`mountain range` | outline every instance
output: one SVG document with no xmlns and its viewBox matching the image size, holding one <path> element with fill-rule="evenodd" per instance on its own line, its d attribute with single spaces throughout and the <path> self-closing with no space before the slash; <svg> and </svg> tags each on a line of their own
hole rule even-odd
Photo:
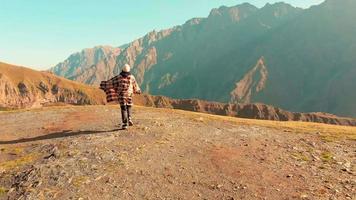
<svg viewBox="0 0 356 200">
<path fill-rule="evenodd" d="M 185 24 L 161 31 L 153 31 L 130 43 L 119 47 L 99 46 L 73 54 L 66 60 L 49 70 L 56 74 L 80 82 L 97 86 L 101 80 L 105 80 L 117 74 L 122 66 L 127 63 L 133 66 L 133 72 L 142 88 L 146 92 L 153 95 L 162 95 L 182 99 L 189 99 L 193 98 L 228 103 L 251 103 L 260 102 L 293 111 L 304 112 L 327 112 L 343 116 L 356 117 L 356 93 L 352 92 L 356 86 L 356 24 L 353 20 L 356 16 L 356 0 L 327 0 L 321 4 L 307 9 L 297 8 L 285 3 L 267 4 L 263 7 L 259 8 L 247 3 L 231 7 L 224 6 L 212 10 L 208 17 L 188 20 Z"/>
<path fill-rule="evenodd" d="M 105 93 L 97 87 L 83 84 L 62 78 L 47 72 L 43 72 L 37 71 L 24 67 L 12 65 L 0 62 L 0 111 L 53 106 L 74 105 L 98 105 L 107 104 L 105 100 Z M 135 105 L 150 107 L 176 109 L 220 115 L 244 118 L 272 120 L 277 121 L 297 121 L 314 122 L 339 125 L 352 126 L 356 126 L 356 119 L 340 117 L 331 114 L 323 113 L 308 113 L 290 112 L 273 106 L 262 104 L 227 104 L 215 102 L 211 102 L 195 99 L 174 99 L 162 96 L 154 96 L 145 94 L 134 96 Z"/>
</svg>

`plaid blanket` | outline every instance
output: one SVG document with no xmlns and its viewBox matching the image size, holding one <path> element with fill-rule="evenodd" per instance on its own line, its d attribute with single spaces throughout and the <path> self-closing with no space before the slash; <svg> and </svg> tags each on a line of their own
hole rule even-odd
<svg viewBox="0 0 356 200">
<path fill-rule="evenodd" d="M 133 101 L 132 98 L 134 93 L 141 93 L 140 89 L 136 81 L 134 76 L 129 73 L 120 73 L 120 75 L 116 76 L 111 79 L 107 81 L 102 81 L 99 88 L 105 91 L 106 95 L 107 102 L 119 102 L 120 105 L 133 105 Z"/>
</svg>

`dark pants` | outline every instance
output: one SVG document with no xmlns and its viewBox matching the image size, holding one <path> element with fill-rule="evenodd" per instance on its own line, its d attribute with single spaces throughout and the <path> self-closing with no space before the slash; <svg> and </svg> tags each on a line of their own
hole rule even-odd
<svg viewBox="0 0 356 200">
<path fill-rule="evenodd" d="M 120 106 L 121 108 L 122 123 L 125 125 L 127 125 L 130 120 L 132 119 L 131 116 L 132 106 L 130 105 L 122 105 Z"/>
</svg>

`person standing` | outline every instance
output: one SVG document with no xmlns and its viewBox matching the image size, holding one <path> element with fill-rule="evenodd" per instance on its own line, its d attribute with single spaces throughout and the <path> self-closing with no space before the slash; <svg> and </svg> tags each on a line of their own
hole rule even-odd
<svg viewBox="0 0 356 200">
<path fill-rule="evenodd" d="M 120 105 L 121 111 L 122 125 L 122 129 L 126 129 L 130 126 L 133 126 L 132 116 L 133 96 L 135 94 L 140 94 L 141 91 L 138 85 L 134 76 L 130 73 L 131 69 L 130 65 L 125 64 L 120 74 L 107 81 L 102 81 L 99 87 L 106 92 L 108 102 L 114 101 L 118 101 Z"/>
</svg>

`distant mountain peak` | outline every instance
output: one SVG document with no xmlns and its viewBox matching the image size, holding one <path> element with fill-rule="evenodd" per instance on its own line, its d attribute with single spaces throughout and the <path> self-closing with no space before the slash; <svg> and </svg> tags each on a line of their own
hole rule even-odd
<svg viewBox="0 0 356 200">
<path fill-rule="evenodd" d="M 248 3 L 244 3 L 239 5 L 230 7 L 224 6 L 220 6 L 222 7 L 212 9 L 208 17 L 208 19 L 220 17 L 219 18 L 225 19 L 229 19 L 236 22 L 241 20 L 242 18 L 246 18 L 250 13 L 258 10 L 258 8 Z"/>
<path fill-rule="evenodd" d="M 192 26 L 200 24 L 205 18 L 193 18 L 187 21 L 186 22 L 184 25 L 187 25 Z"/>
<path fill-rule="evenodd" d="M 282 16 L 287 15 L 293 12 L 298 12 L 303 10 L 302 8 L 298 8 L 293 6 L 290 4 L 282 2 L 272 4 L 268 3 L 263 7 L 260 10 L 260 12 L 267 14 L 267 13 L 275 17 L 279 17 Z"/>
<path fill-rule="evenodd" d="M 272 4 L 270 3 L 266 3 L 264 7 L 291 7 L 296 8 L 290 4 L 283 2 L 277 2 Z"/>
<path fill-rule="evenodd" d="M 121 54 L 121 49 L 107 45 L 100 45 L 92 48 L 86 48 L 79 52 L 74 53 L 69 56 L 66 60 L 58 64 L 54 67 L 49 70 L 49 71 L 61 76 L 67 77 L 71 79 L 75 79 L 79 77 L 89 69 L 93 68 L 93 66 L 103 65 L 108 66 L 106 70 L 110 70 L 115 71 L 115 65 L 116 57 Z M 82 82 L 89 83 L 93 82 L 84 81 Z M 101 75 L 105 77 L 107 75 Z"/>
</svg>

